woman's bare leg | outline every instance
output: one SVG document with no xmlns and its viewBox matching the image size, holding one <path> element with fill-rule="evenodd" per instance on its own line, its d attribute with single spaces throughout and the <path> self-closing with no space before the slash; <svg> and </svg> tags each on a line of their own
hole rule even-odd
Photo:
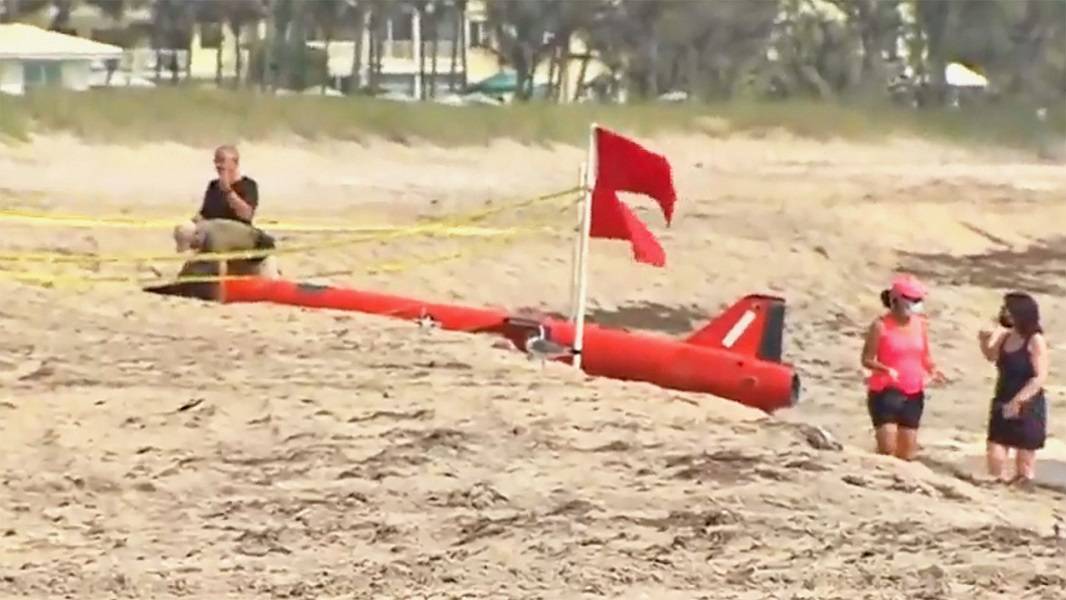
<svg viewBox="0 0 1066 600">
<path fill-rule="evenodd" d="M 896 451 L 897 431 L 897 426 L 893 423 L 882 425 L 875 430 L 875 434 L 877 445 L 877 451 L 879 454 L 894 455 Z"/>
<path fill-rule="evenodd" d="M 988 442 L 986 452 L 986 461 L 989 475 L 1000 480 L 1004 480 L 1003 473 L 1004 465 L 1006 464 L 1008 451 L 1005 446 L 992 442 Z"/>
<path fill-rule="evenodd" d="M 1018 479 L 1031 481 L 1035 478 L 1036 452 L 1031 450 L 1016 449 L 1015 465 L 1016 463 L 1015 479 Z"/>
<path fill-rule="evenodd" d="M 914 459 L 918 452 L 918 430 L 899 426 L 897 434 L 895 453 L 896 457 L 906 461 L 910 461 Z"/>
</svg>

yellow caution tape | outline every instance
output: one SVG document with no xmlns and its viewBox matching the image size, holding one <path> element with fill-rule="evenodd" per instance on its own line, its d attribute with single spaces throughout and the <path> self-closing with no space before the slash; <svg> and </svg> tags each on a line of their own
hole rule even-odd
<svg viewBox="0 0 1066 600">
<path fill-rule="evenodd" d="M 169 278 L 154 274 L 150 275 L 100 275 L 57 273 L 24 270 L 0 270 L 0 280 L 5 280 L 49 286 L 79 284 L 91 285 L 105 283 L 135 283 L 140 286 L 152 283 L 215 283 L 225 280 L 255 279 L 255 276 L 230 275 L 222 276 L 185 276 Z M 437 264 L 460 258 L 480 254 L 467 248 L 430 257 L 417 257 L 405 260 L 384 261 L 376 264 L 364 264 L 358 268 L 327 272 L 322 272 L 312 275 L 307 279 L 313 279 L 361 273 L 370 274 L 395 273 L 426 265 Z M 481 252 L 496 251 L 495 244 L 488 244 Z M 509 238 L 517 237 L 520 231 L 508 235 Z"/>
<path fill-rule="evenodd" d="M 190 219 L 186 217 L 172 220 L 162 219 L 149 219 L 128 217 L 99 217 L 20 210 L 0 210 L 0 222 L 7 222 L 32 225 L 49 225 L 67 227 L 106 227 L 151 229 L 156 228 L 172 228 L 179 223 Z"/>
<path fill-rule="evenodd" d="M 151 218 L 127 216 L 97 216 L 18 209 L 0 209 L 0 222 L 6 222 L 42 226 L 55 226 L 88 228 L 95 227 L 148 229 L 171 229 L 178 224 L 189 220 L 188 215 L 170 218 Z M 386 232 L 396 230 L 405 230 L 409 226 L 387 225 L 343 224 L 331 219 L 318 223 L 267 219 L 257 219 L 257 226 L 276 231 L 369 233 Z M 471 228 L 454 233 L 456 235 L 494 235 L 489 228 Z M 533 201 L 547 200 L 580 191 L 580 186 L 551 195 L 536 197 Z M 521 205 L 527 201 L 520 201 Z"/>
<path fill-rule="evenodd" d="M 560 199 L 581 189 L 573 188 L 566 190 L 510 203 L 502 204 L 470 213 L 464 216 L 432 221 L 428 223 L 390 230 L 379 233 L 347 236 L 334 240 L 301 245 L 289 245 L 281 248 L 213 253 L 198 253 L 192 256 L 176 254 L 146 254 L 124 253 L 100 254 L 78 254 L 54 252 L 12 252 L 0 253 L 0 261 L 22 261 L 66 263 L 178 262 L 184 262 L 188 260 L 232 260 L 306 253 L 311 251 L 342 247 L 367 242 L 387 240 L 420 235 L 451 237 L 456 230 L 469 232 L 473 227 L 469 224 L 481 221 L 493 215 L 509 209 L 520 208 L 540 202 Z M 530 228 L 495 229 L 492 237 L 503 237 L 530 230 Z M 531 229 L 535 231 L 546 231 L 545 227 Z"/>
<path fill-rule="evenodd" d="M 10 211 L 0 211 L 0 222 L 6 222 L 30 225 L 44 225 L 80 228 L 171 229 L 189 219 L 163 220 L 124 220 L 112 217 L 104 219 L 74 215 L 22 214 L 14 214 Z M 419 226 L 378 224 L 368 225 L 319 224 L 278 221 L 266 219 L 256 221 L 256 226 L 263 230 L 314 233 L 347 233 L 376 234 L 417 229 Z M 458 226 L 447 229 L 448 236 L 469 237 L 488 237 L 501 235 L 501 229 L 489 227 L 467 227 Z"/>
<path fill-rule="evenodd" d="M 0 254 L 0 261 L 28 262 L 41 261 L 48 263 L 70 264 L 89 263 L 98 268 L 101 263 L 133 263 L 151 260 L 226 260 L 276 254 L 289 254 L 362 242 L 398 238 L 412 235 L 438 233 L 446 235 L 449 228 L 470 227 L 469 223 L 478 222 L 500 212 L 566 196 L 580 189 L 576 188 L 511 203 L 502 204 L 461 216 L 391 231 L 380 235 L 354 237 L 272 251 L 253 251 L 197 254 L 191 257 L 176 255 L 76 255 L 57 253 L 14 253 Z M 81 284 L 85 286 L 103 283 L 125 283 L 136 282 L 142 285 L 149 282 L 170 283 L 218 282 L 224 279 L 242 279 L 248 277 L 234 276 L 189 276 L 167 279 L 160 275 L 96 275 L 43 272 L 39 270 L 5 270 L 0 267 L 0 279 L 51 286 Z M 363 272 L 372 274 L 397 272 L 424 265 L 439 263 L 477 253 L 464 249 L 430 258 L 418 257 L 403 261 L 390 261 L 372 265 L 362 264 L 361 268 L 315 275 L 311 278 Z M 499 229 L 493 241 L 507 240 L 522 234 L 550 230 L 544 227 Z M 495 250 L 495 244 L 487 244 L 488 248 Z"/>
<path fill-rule="evenodd" d="M 115 275 L 97 276 L 35 272 L 31 271 L 0 271 L 0 279 L 4 279 L 22 282 L 43 284 L 59 282 L 80 282 L 92 284 L 107 283 L 126 283 L 135 282 L 142 285 L 149 282 L 168 283 L 205 283 L 218 282 L 224 279 L 229 280 L 252 279 L 257 278 L 253 276 L 232 275 L 224 277 L 220 276 L 186 276 L 171 278 L 166 278 L 159 276 L 141 277 L 130 275 Z"/>
</svg>

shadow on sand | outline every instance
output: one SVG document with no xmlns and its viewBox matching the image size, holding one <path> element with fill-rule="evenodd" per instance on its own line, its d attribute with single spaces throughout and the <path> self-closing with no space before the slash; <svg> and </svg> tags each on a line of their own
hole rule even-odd
<svg viewBox="0 0 1066 600">
<path fill-rule="evenodd" d="M 984 455 L 969 455 L 957 461 L 948 461 L 935 459 L 927 456 L 917 459 L 934 471 L 945 472 L 959 479 L 978 485 L 988 487 L 998 485 L 1003 485 L 988 480 Z M 1042 459 L 1038 458 L 1036 467 L 1037 475 L 1034 483 L 1037 488 L 1066 494 L 1066 461 L 1054 459 Z"/>
<path fill-rule="evenodd" d="M 594 309 L 587 313 L 588 320 L 604 327 L 637 329 L 679 335 L 691 332 L 711 317 L 704 310 L 696 306 L 672 306 L 656 303 L 646 302 L 622 306 L 614 310 Z"/>
<path fill-rule="evenodd" d="M 1058 283 L 1066 280 L 1066 238 L 1056 238 L 1041 241 L 1022 250 L 1002 249 L 979 254 L 957 256 L 941 253 L 917 253 L 903 252 L 900 268 L 912 272 L 917 276 L 944 284 L 983 287 L 1000 290 L 1023 289 L 1031 292 L 1047 294 L 1066 294 L 1066 288 Z"/>
</svg>

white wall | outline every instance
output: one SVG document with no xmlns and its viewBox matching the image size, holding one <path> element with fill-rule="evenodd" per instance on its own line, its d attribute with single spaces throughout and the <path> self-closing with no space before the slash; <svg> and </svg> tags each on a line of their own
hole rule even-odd
<svg viewBox="0 0 1066 600">
<path fill-rule="evenodd" d="M 69 61 L 64 61 L 61 66 L 62 87 L 77 91 L 84 91 L 90 88 L 90 61 L 85 60 Z"/>
<path fill-rule="evenodd" d="M 90 60 L 69 60 L 61 62 L 60 69 L 62 87 L 77 91 L 84 91 L 90 89 Z M 17 60 L 2 60 L 0 64 L 0 92 L 9 94 L 20 95 L 25 94 L 24 73 L 24 67 L 22 62 Z"/>
<path fill-rule="evenodd" d="M 12 60 L 0 61 L 0 93 L 20 95 L 24 93 L 23 78 L 23 71 L 21 62 Z"/>
</svg>

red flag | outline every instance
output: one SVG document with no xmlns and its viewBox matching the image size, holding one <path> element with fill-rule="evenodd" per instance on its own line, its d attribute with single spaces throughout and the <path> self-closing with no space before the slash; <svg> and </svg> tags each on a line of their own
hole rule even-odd
<svg viewBox="0 0 1066 600">
<path fill-rule="evenodd" d="M 631 140 L 605 129 L 597 127 L 596 132 L 597 156 L 598 161 L 596 186 L 612 190 L 644 194 L 652 197 L 658 202 L 667 224 L 670 224 L 676 199 L 676 194 L 673 183 L 671 166 L 664 156 L 652 152 Z"/>
<path fill-rule="evenodd" d="M 665 252 L 654 235 L 629 207 L 620 201 L 614 191 L 597 186 L 592 195 L 590 237 L 625 240 L 630 241 L 636 261 L 661 267 L 665 266 Z"/>
<path fill-rule="evenodd" d="M 617 190 L 648 195 L 657 201 L 669 226 L 676 198 L 669 162 L 661 155 L 653 153 L 627 138 L 597 127 L 596 131 L 597 157 L 597 179 L 592 195 L 590 237 L 630 240 L 636 261 L 661 267 L 665 265 L 665 252 L 654 235 L 636 215 L 617 196 Z"/>
</svg>

